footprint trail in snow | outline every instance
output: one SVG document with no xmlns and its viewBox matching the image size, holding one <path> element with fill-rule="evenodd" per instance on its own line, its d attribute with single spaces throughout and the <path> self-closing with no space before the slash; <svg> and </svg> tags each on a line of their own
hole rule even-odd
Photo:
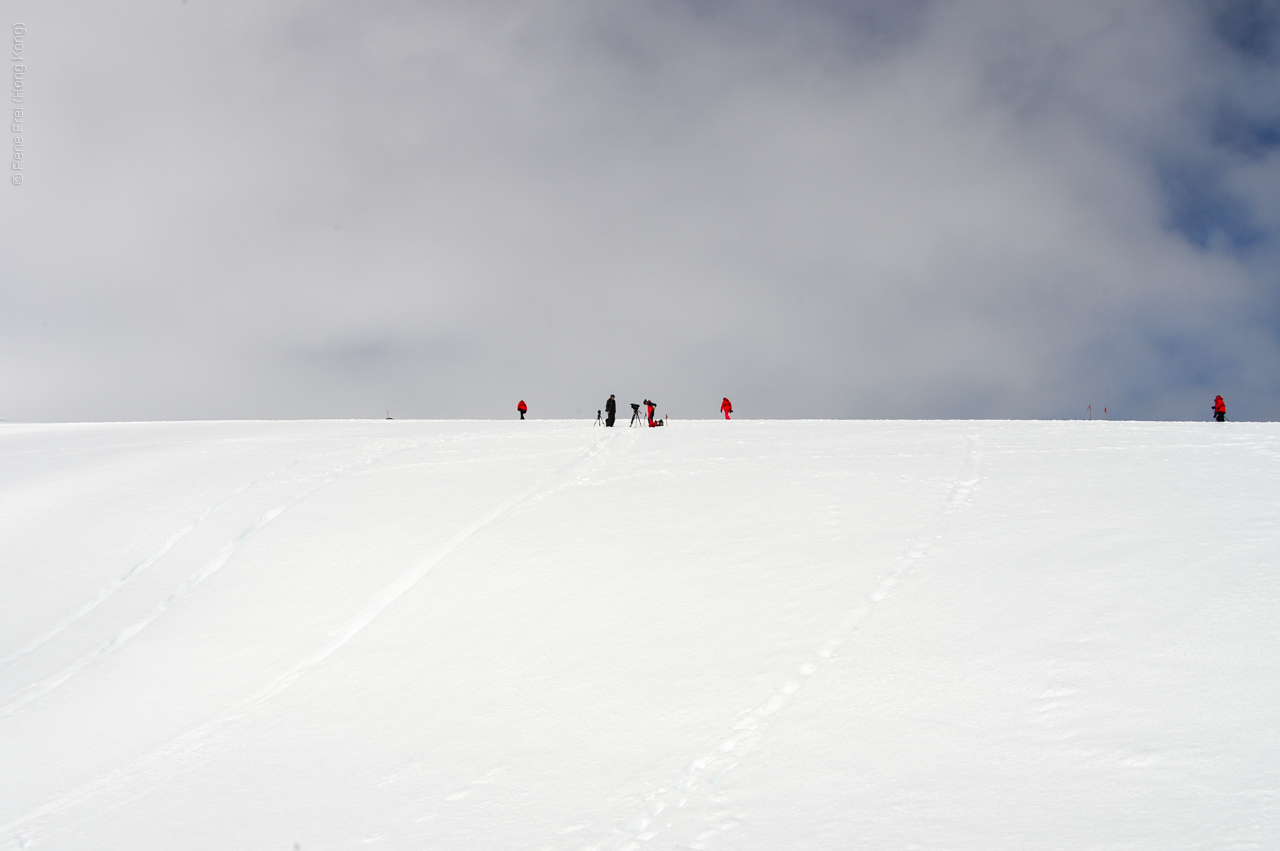
<svg viewBox="0 0 1280 851">
<path fill-rule="evenodd" d="M 626 851 L 640 847 L 674 825 L 672 811 L 680 811 L 683 822 L 695 813 L 703 812 L 707 826 L 688 841 L 688 847 L 697 851 L 704 850 L 715 837 L 736 827 L 741 819 L 726 809 L 727 799 L 719 790 L 722 779 L 759 745 L 773 720 L 785 709 L 806 682 L 840 649 L 849 637 L 869 617 L 878 603 L 890 596 L 905 574 L 927 555 L 941 535 L 947 518 L 967 501 L 978 482 L 982 451 L 980 439 L 975 436 L 968 438 L 963 464 L 942 505 L 906 546 L 891 568 L 802 665 L 762 703 L 732 722 L 729 732 L 712 749 L 686 763 L 670 782 L 647 793 L 633 804 L 634 811 L 595 841 L 575 845 L 577 851 Z"/>
</svg>

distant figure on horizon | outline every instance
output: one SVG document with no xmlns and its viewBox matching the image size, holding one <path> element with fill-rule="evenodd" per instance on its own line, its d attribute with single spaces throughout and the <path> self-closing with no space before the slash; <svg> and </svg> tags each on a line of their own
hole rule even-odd
<svg viewBox="0 0 1280 851">
<path fill-rule="evenodd" d="M 605 427 L 613 427 L 615 421 L 616 409 L 616 404 L 615 395 L 611 393 L 605 405 L 605 411 L 607 415 L 605 423 Z"/>
<path fill-rule="evenodd" d="M 1226 412 L 1225 401 L 1221 395 L 1217 395 L 1215 398 L 1212 410 L 1213 410 L 1215 420 L 1219 422 L 1224 422 Z"/>
<path fill-rule="evenodd" d="M 733 411 L 730 400 L 724 396 L 720 409 L 724 414 L 726 420 L 731 419 L 730 415 Z"/>
<path fill-rule="evenodd" d="M 524 400 L 520 400 L 518 404 L 517 409 L 519 411 L 521 420 L 525 420 L 525 415 L 528 409 L 526 404 Z"/>
</svg>

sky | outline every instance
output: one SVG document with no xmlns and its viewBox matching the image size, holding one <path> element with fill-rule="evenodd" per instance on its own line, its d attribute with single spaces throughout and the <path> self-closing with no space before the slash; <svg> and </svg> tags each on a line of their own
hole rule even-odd
<svg viewBox="0 0 1280 851">
<path fill-rule="evenodd" d="M 625 406 L 649 397 L 671 418 L 715 417 L 724 395 L 745 418 L 1083 418 L 1091 407 L 1118 419 L 1207 420 L 1214 394 L 1224 394 L 1232 420 L 1280 419 L 1280 3 L 1249 0 L 782 2 L 535 0 L 528 2 L 310 2 L 2 0 L 9 81 L 22 67 L 22 164 L 0 187 L 0 417 L 13 421 L 372 417 L 509 418 L 522 398 L 535 418 L 593 417 L 611 393 Z"/>
</svg>

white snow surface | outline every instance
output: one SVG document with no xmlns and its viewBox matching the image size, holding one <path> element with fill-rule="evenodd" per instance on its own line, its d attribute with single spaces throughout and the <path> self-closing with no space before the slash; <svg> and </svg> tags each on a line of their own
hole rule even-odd
<svg viewBox="0 0 1280 851">
<path fill-rule="evenodd" d="M 667 429 L 596 428 L 579 422 L 373 421 L 0 425 L 0 848 L 100 849 L 761 849 L 1280 849 L 1280 426 L 1245 423 L 740 421 L 673 422 Z"/>
</svg>

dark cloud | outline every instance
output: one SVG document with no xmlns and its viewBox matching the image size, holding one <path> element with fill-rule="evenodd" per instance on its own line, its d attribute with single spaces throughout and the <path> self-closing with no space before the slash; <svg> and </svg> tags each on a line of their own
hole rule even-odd
<svg viewBox="0 0 1280 851">
<path fill-rule="evenodd" d="M 1273 61 L 1280 36 L 1280 3 L 1275 0 L 1208 0 L 1206 6 L 1211 16 L 1215 33 L 1228 45 L 1246 55 L 1264 61 Z"/>
<path fill-rule="evenodd" d="M 27 183 L 0 191 L 0 413 L 11 419 L 377 416 L 508 416 L 522 397 L 537 417 L 595 411 L 607 396 L 656 398 L 672 416 L 712 416 L 724 394 L 744 416 L 1076 416 L 1090 403 L 1126 417 L 1200 418 L 1220 391 L 1239 419 L 1280 416 L 1276 251 L 1280 104 L 1272 3 L 752 3 L 188 3 L 5 3 L 9 18 L 29 24 L 31 99 Z"/>
</svg>

